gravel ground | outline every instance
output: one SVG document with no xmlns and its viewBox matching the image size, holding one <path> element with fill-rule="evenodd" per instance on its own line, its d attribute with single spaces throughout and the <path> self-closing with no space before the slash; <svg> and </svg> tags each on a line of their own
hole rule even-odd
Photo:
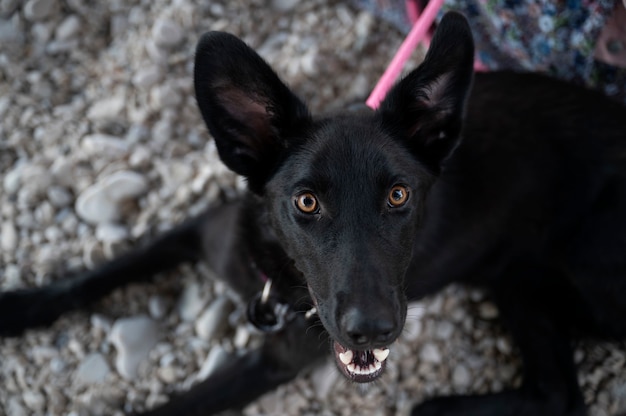
<svg viewBox="0 0 626 416">
<path fill-rule="evenodd" d="M 199 7 L 193 0 L 154 1 L 0 0 L 0 290 L 44 284 L 74 270 L 91 268 L 129 247 L 133 242 L 167 228 L 215 201 L 241 192 L 242 182 L 222 166 L 195 106 L 192 84 L 193 49 L 200 34 L 209 29 L 232 31 L 254 46 L 316 111 L 324 111 L 364 99 L 402 39 L 401 33 L 365 13 L 333 0 L 210 1 Z M 0 339 L 0 413 L 8 415 L 107 415 L 152 407 L 164 401 L 168 393 L 185 390 L 208 374 L 229 352 L 253 346 L 256 338 L 242 326 L 240 306 L 232 304 L 223 286 L 207 278 L 210 272 L 201 267 L 184 267 L 159 279 L 156 285 L 136 285 L 120 290 L 87 311 L 66 315 L 49 329 L 30 331 L 21 339 Z M 405 415 L 413 402 L 436 394 L 496 391 L 519 382 L 519 360 L 508 336 L 496 325 L 497 311 L 481 292 L 452 286 L 438 296 L 411 305 L 406 331 L 393 349 L 383 380 L 362 391 L 338 377 L 331 363 L 304 372 L 303 376 L 246 407 L 245 415 Z M 626 411 L 626 355 L 622 345 L 584 343 L 575 349 L 585 395 L 594 416 L 603 416 Z"/>
</svg>

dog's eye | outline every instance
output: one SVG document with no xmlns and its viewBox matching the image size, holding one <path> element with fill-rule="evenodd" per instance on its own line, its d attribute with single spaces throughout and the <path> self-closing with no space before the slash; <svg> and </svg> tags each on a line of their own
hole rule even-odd
<svg viewBox="0 0 626 416">
<path fill-rule="evenodd" d="M 395 208 L 403 206 L 407 201 L 409 197 L 409 190 L 407 186 L 401 185 L 395 185 L 390 191 L 388 197 L 388 203 L 390 207 Z"/>
<path fill-rule="evenodd" d="M 304 192 L 296 196 L 295 203 L 296 207 L 302 212 L 306 214 L 315 214 L 318 210 L 318 203 L 316 197 L 312 193 L 308 192 Z"/>
</svg>

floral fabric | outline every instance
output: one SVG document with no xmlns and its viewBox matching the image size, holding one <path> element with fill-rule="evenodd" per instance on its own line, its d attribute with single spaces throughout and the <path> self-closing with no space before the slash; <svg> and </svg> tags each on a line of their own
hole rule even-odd
<svg viewBox="0 0 626 416">
<path fill-rule="evenodd" d="M 626 103 L 626 69 L 606 64 L 594 58 L 596 40 L 615 7 L 623 7 L 620 0 L 618 5 L 615 0 L 446 0 L 439 17 L 449 10 L 456 10 L 467 16 L 474 34 L 479 59 L 489 69 L 507 69 L 545 72 L 559 78 L 566 79 L 602 91 L 609 96 Z M 358 6 L 371 11 L 391 22 L 402 30 L 408 32 L 412 24 L 406 16 L 404 0 L 355 0 Z"/>
</svg>

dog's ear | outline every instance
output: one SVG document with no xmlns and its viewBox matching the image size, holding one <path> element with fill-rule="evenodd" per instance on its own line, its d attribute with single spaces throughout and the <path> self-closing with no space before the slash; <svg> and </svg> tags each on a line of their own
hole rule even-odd
<svg viewBox="0 0 626 416">
<path fill-rule="evenodd" d="M 215 140 L 221 160 L 233 171 L 246 177 L 250 188 L 258 193 L 289 145 L 289 136 L 311 120 L 306 106 L 290 90 L 263 59 L 242 41 L 233 35 L 221 32 L 208 32 L 201 37 L 196 50 L 194 78 L 196 99 L 205 122 Z"/>
<path fill-rule="evenodd" d="M 474 49 L 472 35 L 466 19 L 460 14 L 452 12 L 445 15 L 439 24 L 423 63 L 404 78 L 390 91 L 378 110 L 382 117 L 384 126 L 407 140 L 408 145 L 419 159 L 434 171 L 438 173 L 442 161 L 454 148 L 458 140 L 462 124 L 465 102 L 472 82 L 473 72 Z"/>
</svg>

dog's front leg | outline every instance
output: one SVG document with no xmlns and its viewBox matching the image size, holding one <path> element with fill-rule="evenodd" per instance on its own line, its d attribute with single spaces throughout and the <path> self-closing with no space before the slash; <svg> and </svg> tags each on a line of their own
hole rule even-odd
<svg viewBox="0 0 626 416">
<path fill-rule="evenodd" d="M 242 355 L 234 357 L 220 367 L 206 379 L 188 391 L 172 398 L 163 406 L 142 414 L 142 416 L 179 416 L 210 415 L 230 409 L 240 409 L 259 397 L 296 377 L 300 370 L 314 363 L 329 352 L 328 344 L 322 340 L 320 327 L 313 327 L 301 314 L 283 330 L 274 334 L 268 334 L 261 348 L 246 352 Z"/>
<path fill-rule="evenodd" d="M 564 299 L 554 300 L 557 294 L 565 295 L 566 288 L 557 284 L 556 272 L 552 271 L 524 267 L 512 268 L 500 278 L 498 283 L 492 287 L 495 301 L 506 326 L 511 332 L 514 340 L 521 352 L 523 364 L 523 380 L 521 388 L 487 395 L 441 397 L 424 402 L 413 409 L 412 416 L 582 416 L 586 414 L 583 398 L 579 388 L 567 326 L 561 309 L 566 307 Z"/>
</svg>

